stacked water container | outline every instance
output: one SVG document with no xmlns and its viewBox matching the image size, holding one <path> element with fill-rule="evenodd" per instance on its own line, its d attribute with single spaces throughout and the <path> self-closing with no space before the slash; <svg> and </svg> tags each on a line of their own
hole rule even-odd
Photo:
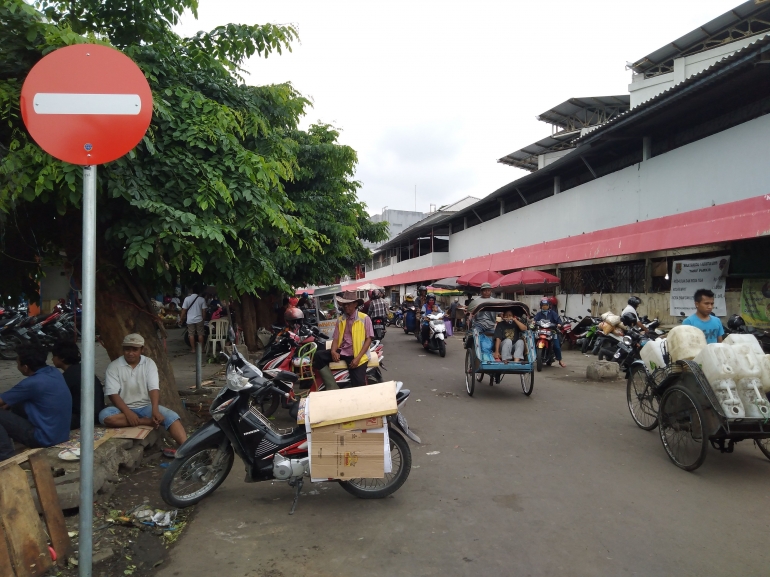
<svg viewBox="0 0 770 577">
<path fill-rule="evenodd" d="M 723 343 L 707 344 L 693 359 L 699 365 L 719 400 L 724 413 L 729 418 L 770 418 L 770 406 L 766 395 L 770 390 L 770 356 L 765 355 L 757 339 L 752 335 L 730 334 Z"/>
</svg>

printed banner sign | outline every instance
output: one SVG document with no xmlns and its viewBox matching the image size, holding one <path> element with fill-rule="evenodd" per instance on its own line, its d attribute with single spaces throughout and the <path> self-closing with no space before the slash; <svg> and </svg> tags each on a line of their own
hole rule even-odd
<svg viewBox="0 0 770 577">
<path fill-rule="evenodd" d="M 330 337 L 333 335 L 335 327 L 337 323 L 336 319 L 332 320 L 322 320 L 318 322 L 318 327 L 320 331 Z"/>
<path fill-rule="evenodd" d="M 677 317 L 683 312 L 686 317 L 695 313 L 694 296 L 695 291 L 702 288 L 712 290 L 715 295 L 715 304 L 713 313 L 721 318 L 727 315 L 725 299 L 725 292 L 726 278 L 729 266 L 729 256 L 708 259 L 676 261 L 673 264 L 671 282 L 670 305 L 670 315 Z"/>
<path fill-rule="evenodd" d="M 744 279 L 742 284 L 741 301 L 741 315 L 747 324 L 750 325 L 766 327 L 770 325 L 770 280 L 766 279 Z"/>
</svg>

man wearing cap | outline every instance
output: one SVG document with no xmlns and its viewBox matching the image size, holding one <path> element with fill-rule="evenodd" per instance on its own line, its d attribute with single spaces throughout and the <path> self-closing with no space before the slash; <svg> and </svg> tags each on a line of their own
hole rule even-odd
<svg viewBox="0 0 770 577">
<path fill-rule="evenodd" d="M 494 331 L 497 322 L 496 318 L 496 314 L 494 311 L 486 310 L 472 316 L 472 323 L 484 331 Z M 474 307 L 475 307 L 485 299 L 490 299 L 492 294 L 492 287 L 490 283 L 483 283 L 481 286 L 481 297 L 472 300 Z"/>
<path fill-rule="evenodd" d="M 342 360 L 347 363 L 352 386 L 361 386 L 366 384 L 366 372 L 368 364 L 368 350 L 374 335 L 371 318 L 356 309 L 363 304 L 363 299 L 357 299 L 354 292 L 347 292 L 340 296 L 335 296 L 336 301 L 342 308 L 344 313 L 338 320 L 332 338 L 332 349 L 328 351 L 317 351 L 314 357 L 314 366 L 319 372 L 327 390 L 339 388 L 328 366 L 329 362 Z"/>
<path fill-rule="evenodd" d="M 113 406 L 106 407 L 99 414 L 99 420 L 104 426 L 116 428 L 143 425 L 158 427 L 162 424 L 177 443 L 181 445 L 188 438 L 178 415 L 173 411 L 159 404 L 159 377 L 157 367 L 153 360 L 142 355 L 144 343 L 144 339 L 141 335 L 134 333 L 126 336 L 123 341 L 123 356 L 110 363 L 107 368 L 104 389 Z"/>
</svg>

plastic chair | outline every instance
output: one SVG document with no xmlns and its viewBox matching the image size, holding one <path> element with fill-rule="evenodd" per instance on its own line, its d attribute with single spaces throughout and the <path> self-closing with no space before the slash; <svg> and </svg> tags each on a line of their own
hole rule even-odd
<svg viewBox="0 0 770 577">
<path fill-rule="evenodd" d="M 209 322 L 210 333 L 206 345 L 206 353 L 208 356 L 210 349 L 212 352 L 211 356 L 216 357 L 217 353 L 217 344 L 219 343 L 222 352 L 228 337 L 229 325 L 230 323 L 228 319 L 218 319 Z"/>
<path fill-rule="evenodd" d="M 305 389 L 309 391 L 315 381 L 315 376 L 313 370 L 313 360 L 318 346 L 314 341 L 301 346 L 297 352 L 292 362 L 294 368 L 299 377 L 298 382 L 300 391 Z"/>
</svg>

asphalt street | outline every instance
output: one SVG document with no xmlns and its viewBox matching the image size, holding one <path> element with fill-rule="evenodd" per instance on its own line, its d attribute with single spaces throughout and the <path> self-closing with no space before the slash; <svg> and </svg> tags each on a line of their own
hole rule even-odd
<svg viewBox="0 0 770 577">
<path fill-rule="evenodd" d="M 567 369 L 549 368 L 537 374 L 532 397 L 523 396 L 518 380 L 508 376 L 498 385 L 478 384 L 473 399 L 464 390 L 462 340 L 452 337 L 446 358 L 424 352 L 413 337 L 391 328 L 385 339 L 387 377 L 401 381 L 414 392 L 403 411 L 424 444 L 412 444 L 413 466 L 409 479 L 397 493 L 384 500 L 360 501 L 333 483 L 307 484 L 294 516 L 288 516 L 293 491 L 284 483 L 243 484 L 243 467 L 237 460 L 227 481 L 197 508 L 194 518 L 158 573 L 162 577 L 242 576 L 246 577 L 333 576 L 533 575 L 622 576 L 767 575 L 770 559 L 768 540 L 770 533 L 770 462 L 749 442 L 740 443 L 732 455 L 710 450 L 706 463 L 693 474 L 679 470 L 668 460 L 657 431 L 644 432 L 633 423 L 625 402 L 625 382 L 597 383 L 584 380 L 587 358 L 577 352 L 566 352 Z"/>
</svg>

